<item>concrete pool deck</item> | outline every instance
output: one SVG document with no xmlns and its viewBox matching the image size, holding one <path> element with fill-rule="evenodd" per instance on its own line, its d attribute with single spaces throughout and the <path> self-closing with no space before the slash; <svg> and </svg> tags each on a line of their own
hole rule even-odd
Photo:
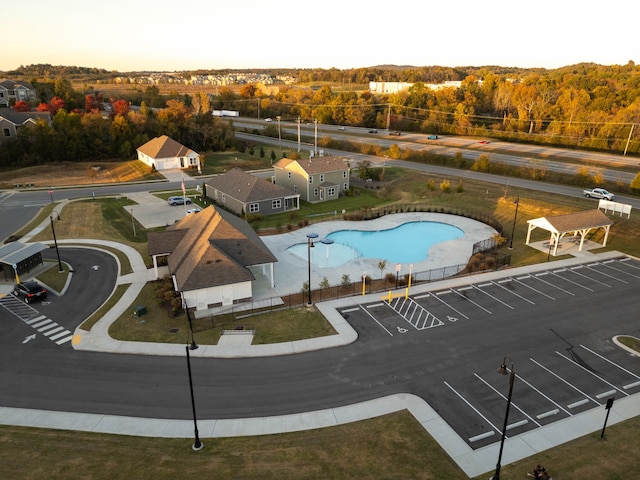
<svg viewBox="0 0 640 480">
<path fill-rule="evenodd" d="M 268 278 L 257 269 L 253 271 L 256 276 L 253 289 L 254 299 L 266 298 L 300 292 L 304 283 L 308 281 L 308 260 L 287 250 L 294 244 L 307 244 L 307 234 L 312 233 L 318 234 L 316 249 L 325 247 L 319 240 L 338 230 L 349 230 L 374 231 L 392 229 L 405 223 L 418 221 L 443 223 L 460 228 L 465 234 L 460 238 L 439 243 L 428 249 L 428 259 L 413 263 L 412 273 L 415 273 L 457 265 L 466 265 L 471 255 L 475 243 L 492 238 L 497 232 L 487 225 L 472 219 L 454 215 L 435 213 L 414 212 L 410 213 L 391 214 L 377 219 L 365 221 L 329 221 L 308 226 L 297 230 L 276 235 L 262 236 L 262 240 L 278 260 L 274 265 L 275 288 L 270 288 Z M 359 258 L 335 267 L 319 267 L 311 264 L 311 287 L 317 289 L 325 276 L 331 285 L 341 285 L 343 275 L 349 275 L 351 282 L 357 282 L 365 272 L 371 278 L 378 279 L 389 273 L 396 273 L 396 264 L 388 261 L 382 273 L 377 265 L 381 258 Z M 402 263 L 399 275 L 403 276 L 409 273 L 409 265 Z"/>
</svg>

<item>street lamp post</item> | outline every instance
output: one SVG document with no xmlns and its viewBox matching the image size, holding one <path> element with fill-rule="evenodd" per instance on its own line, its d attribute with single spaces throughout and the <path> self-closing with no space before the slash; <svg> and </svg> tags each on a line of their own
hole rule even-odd
<svg viewBox="0 0 640 480">
<path fill-rule="evenodd" d="M 195 342 L 190 345 L 185 345 L 186 356 L 187 360 L 189 381 L 191 398 L 192 409 L 194 425 L 194 434 L 195 438 L 192 447 L 193 451 L 198 451 L 203 448 L 203 444 L 200 439 L 197 424 L 195 402 L 194 397 L 192 377 L 190 358 L 190 354 L 189 351 L 193 349 L 198 348 Z"/>
<path fill-rule="evenodd" d="M 61 263 L 58 247 L 53 220 L 53 218 L 50 214 L 50 218 L 52 231 L 57 257 L 59 268 L 58 272 L 60 273 L 64 271 L 63 270 Z"/>
<path fill-rule="evenodd" d="M 515 378 L 515 374 L 513 362 L 509 357 L 505 356 L 498 372 L 503 375 L 510 374 L 509 383 L 509 390 L 507 399 L 507 403 L 503 426 L 500 446 L 498 459 L 495 472 L 491 479 L 492 480 L 500 480 L 501 461 L 508 422 L 509 413 L 512 400 L 513 387 Z M 509 368 L 505 365 L 508 358 L 511 362 L 511 367 Z"/>
<path fill-rule="evenodd" d="M 311 276 L 311 248 L 315 247 L 314 241 L 319 235 L 315 233 L 307 233 L 308 257 L 308 305 L 311 306 L 312 304 L 312 297 Z"/>
<path fill-rule="evenodd" d="M 279 148 L 282 148 L 281 135 L 281 117 L 280 115 L 276 116 L 276 117 L 278 124 L 278 128 Z"/>
<path fill-rule="evenodd" d="M 519 198 L 517 198 L 514 202 L 516 206 L 514 216 L 512 231 L 509 248 L 511 251 L 513 248 L 513 240 L 515 232 L 516 223 L 518 210 L 519 204 Z"/>
</svg>

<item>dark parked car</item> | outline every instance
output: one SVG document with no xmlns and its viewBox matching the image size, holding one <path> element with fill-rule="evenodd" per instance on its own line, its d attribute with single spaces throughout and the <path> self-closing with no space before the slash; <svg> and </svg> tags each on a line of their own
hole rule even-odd
<svg viewBox="0 0 640 480">
<path fill-rule="evenodd" d="M 24 300 L 25 303 L 29 303 L 33 301 L 46 299 L 47 295 L 47 290 L 35 281 L 28 281 L 16 285 L 13 290 L 13 295 Z"/>
<path fill-rule="evenodd" d="M 185 203 L 188 205 L 192 203 L 191 199 L 188 197 L 177 196 L 173 196 L 168 198 L 168 204 L 172 206 L 179 205 L 181 205 Z"/>
<path fill-rule="evenodd" d="M 369 130 L 369 134 L 370 133 L 374 134 L 377 133 L 377 130 L 373 129 Z"/>
<path fill-rule="evenodd" d="M 396 136 L 400 136 L 402 135 L 400 131 L 392 131 L 394 132 L 390 132 L 390 135 Z"/>
</svg>

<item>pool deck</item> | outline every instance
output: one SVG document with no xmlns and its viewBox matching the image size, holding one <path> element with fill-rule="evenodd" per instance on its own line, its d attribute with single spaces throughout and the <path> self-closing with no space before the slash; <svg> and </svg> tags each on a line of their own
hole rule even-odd
<svg viewBox="0 0 640 480">
<path fill-rule="evenodd" d="M 497 233 L 494 229 L 480 222 L 467 218 L 448 214 L 414 212 L 388 215 L 374 220 L 362 221 L 331 221 L 319 223 L 286 233 L 260 237 L 278 260 L 274 266 L 275 288 L 269 288 L 268 278 L 255 268 L 256 281 L 253 287 L 254 299 L 266 298 L 300 292 L 304 284 L 309 279 L 307 259 L 288 251 L 289 247 L 296 244 L 307 243 L 307 233 L 317 233 L 319 240 L 335 231 L 348 229 L 368 231 L 387 230 L 409 222 L 419 221 L 440 222 L 460 228 L 465 234 L 460 238 L 439 243 L 429 248 L 427 260 L 414 263 L 412 269 L 414 273 L 466 263 L 471 255 L 475 243 L 490 238 Z M 341 285 L 343 275 L 349 275 L 351 282 L 358 281 L 364 273 L 373 278 L 377 279 L 381 277 L 381 272 L 378 266 L 379 258 L 360 258 L 335 267 L 319 267 L 311 264 L 311 278 L 312 288 L 317 289 L 325 276 L 331 285 Z M 396 272 L 396 265 L 388 261 L 382 275 Z M 401 264 L 400 277 L 409 273 L 409 265 Z M 323 244 L 319 242 L 315 248 L 323 248 Z"/>
</svg>

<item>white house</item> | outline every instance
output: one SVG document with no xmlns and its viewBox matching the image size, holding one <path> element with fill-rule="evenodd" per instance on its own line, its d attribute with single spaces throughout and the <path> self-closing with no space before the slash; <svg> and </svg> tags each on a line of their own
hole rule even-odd
<svg viewBox="0 0 640 480">
<path fill-rule="evenodd" d="M 198 153 L 186 147 L 165 135 L 153 139 L 141 146 L 137 149 L 138 159 L 158 171 L 170 169 L 179 169 L 196 168 L 201 172 L 200 157 Z"/>
</svg>

